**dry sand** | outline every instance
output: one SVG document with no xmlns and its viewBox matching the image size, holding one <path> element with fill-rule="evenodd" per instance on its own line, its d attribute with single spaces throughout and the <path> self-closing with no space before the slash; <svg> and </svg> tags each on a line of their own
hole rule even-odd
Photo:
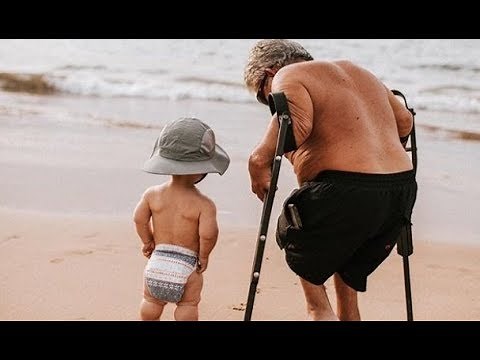
<svg viewBox="0 0 480 360">
<path fill-rule="evenodd" d="M 141 255 L 140 245 L 129 218 L 47 215 L 31 212 L 1 210 L 0 215 L 0 286 L 2 290 L 0 300 L 0 319 L 133 320 L 138 319 L 138 306 L 141 296 L 142 272 L 146 259 Z M 411 260 L 413 302 L 415 318 L 419 320 L 463 320 L 480 319 L 478 296 L 480 292 L 480 249 L 475 247 L 429 244 L 417 242 Z M 211 256 L 209 268 L 205 274 L 205 283 L 200 310 L 201 320 L 242 320 L 243 318 L 257 229 L 222 228 L 218 244 Z M 304 302 L 298 280 L 286 265 L 281 252 L 270 233 L 265 253 L 261 279 L 253 313 L 253 320 L 305 320 Z M 401 257 L 393 253 L 388 259 L 369 279 L 367 292 L 359 295 L 363 320 L 405 320 L 405 305 Z M 172 320 L 174 305 L 166 308 L 164 319 Z M 326 286 L 333 300 L 333 287 L 329 280 Z"/>
</svg>

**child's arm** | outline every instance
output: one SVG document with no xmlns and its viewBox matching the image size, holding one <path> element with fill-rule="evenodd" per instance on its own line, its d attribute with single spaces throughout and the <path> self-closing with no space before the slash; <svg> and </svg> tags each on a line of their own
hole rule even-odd
<svg viewBox="0 0 480 360">
<path fill-rule="evenodd" d="M 149 258 L 155 246 L 153 234 L 150 222 L 151 217 L 152 213 L 147 199 L 149 191 L 148 190 L 143 194 L 141 199 L 137 205 L 134 212 L 134 221 L 136 226 L 136 230 L 141 240 L 144 245 L 142 249 L 143 255 Z"/>
<path fill-rule="evenodd" d="M 216 208 L 214 202 L 207 198 L 207 203 L 205 207 L 201 210 L 199 221 L 199 234 L 200 240 L 199 259 L 198 272 L 203 273 L 206 269 L 208 265 L 208 261 L 209 255 L 213 249 L 216 244 L 218 235 L 218 227 L 216 217 Z"/>
</svg>

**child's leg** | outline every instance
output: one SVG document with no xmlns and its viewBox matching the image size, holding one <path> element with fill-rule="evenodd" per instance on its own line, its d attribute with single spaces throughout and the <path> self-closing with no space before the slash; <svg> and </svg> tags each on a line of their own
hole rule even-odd
<svg viewBox="0 0 480 360">
<path fill-rule="evenodd" d="M 162 314 L 164 307 L 166 303 L 152 297 L 145 283 L 144 284 L 144 297 L 142 300 L 140 307 L 140 314 L 141 320 L 159 320 Z"/>
<path fill-rule="evenodd" d="M 195 270 L 189 277 L 185 286 L 185 290 L 182 299 L 177 303 L 177 307 L 174 313 L 175 320 L 180 321 L 198 321 L 198 304 L 200 301 L 201 296 L 200 296 L 203 284 L 203 275 L 198 273 Z"/>
<path fill-rule="evenodd" d="M 140 310 L 140 314 L 141 320 L 159 320 L 165 306 L 158 303 L 155 303 L 145 299 L 143 299 L 141 303 Z"/>
</svg>

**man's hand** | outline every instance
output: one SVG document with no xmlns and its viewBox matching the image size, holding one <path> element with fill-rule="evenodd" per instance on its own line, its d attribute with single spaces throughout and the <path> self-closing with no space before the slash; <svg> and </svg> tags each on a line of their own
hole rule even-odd
<svg viewBox="0 0 480 360">
<path fill-rule="evenodd" d="M 269 170 L 263 173 L 255 178 L 251 176 L 251 186 L 252 192 L 256 194 L 259 199 L 263 202 L 267 194 L 270 187 L 271 177 L 271 171 Z"/>
<path fill-rule="evenodd" d="M 252 192 L 256 194 L 259 199 L 263 202 L 270 186 L 271 178 L 271 167 L 274 158 L 279 128 L 276 115 L 273 115 L 267 130 L 258 146 L 253 151 L 249 159 L 248 170 L 250 175 Z"/>
<path fill-rule="evenodd" d="M 155 243 L 154 242 L 150 242 L 148 243 L 143 245 L 142 250 L 142 252 L 145 257 L 150 258 L 153 251 L 155 247 Z"/>
<path fill-rule="evenodd" d="M 263 202 L 266 195 L 269 189 L 271 180 L 271 167 L 263 162 L 258 161 L 256 157 L 252 155 L 249 160 L 249 171 L 250 175 L 251 185 L 252 192 L 256 194 L 259 199 Z"/>
</svg>

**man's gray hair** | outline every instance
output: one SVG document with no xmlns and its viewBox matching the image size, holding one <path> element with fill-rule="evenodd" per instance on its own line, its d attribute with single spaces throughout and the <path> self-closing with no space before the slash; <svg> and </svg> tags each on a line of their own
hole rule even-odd
<svg viewBox="0 0 480 360">
<path fill-rule="evenodd" d="M 248 90 L 256 93 L 265 74 L 265 69 L 272 68 L 280 69 L 282 67 L 300 60 L 313 60 L 313 57 L 298 43 L 290 40 L 278 39 L 266 39 L 258 41 L 250 51 L 248 61 L 245 67 L 244 74 L 244 80 Z"/>
</svg>

